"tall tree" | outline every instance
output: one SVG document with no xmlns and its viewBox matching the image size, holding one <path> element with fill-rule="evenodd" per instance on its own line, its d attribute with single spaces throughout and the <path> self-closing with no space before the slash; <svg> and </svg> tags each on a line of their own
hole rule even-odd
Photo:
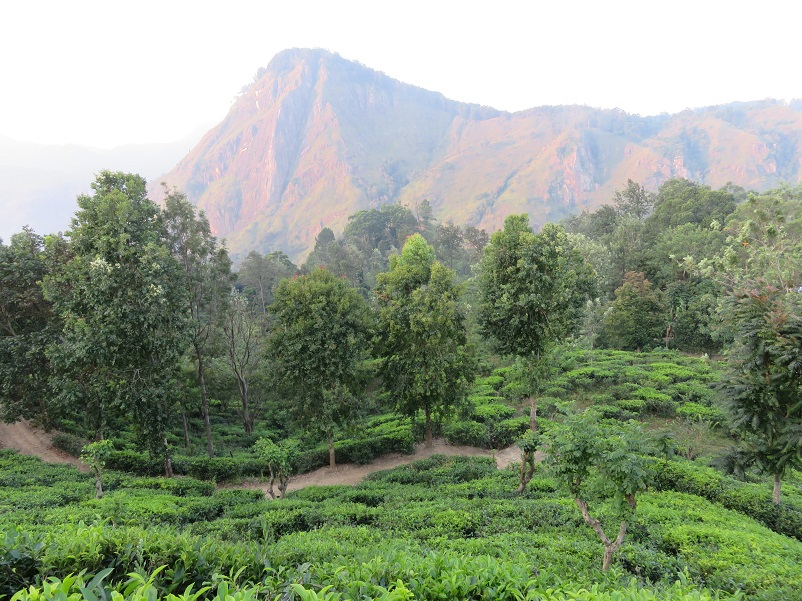
<svg viewBox="0 0 802 601">
<path fill-rule="evenodd" d="M 802 405 L 798 402 L 802 393 L 802 331 L 800 291 L 802 287 L 802 187 L 785 187 L 751 196 L 730 215 L 725 230 L 729 233 L 724 250 L 717 256 L 699 261 L 695 266 L 701 273 L 717 281 L 726 291 L 719 305 L 719 325 L 730 337 L 731 367 L 722 384 L 734 427 L 743 434 L 761 468 L 774 476 L 773 502 L 780 503 L 782 478 L 789 468 L 802 466 Z M 689 259 L 685 264 L 693 268 L 693 261 Z"/>
<path fill-rule="evenodd" d="M 606 344 L 615 348 L 640 351 L 644 348 L 658 346 L 665 333 L 668 322 L 668 312 L 662 293 L 657 289 L 640 273 L 628 272 L 625 277 L 625 282 L 615 291 L 615 298 L 604 318 L 603 333 Z"/>
<path fill-rule="evenodd" d="M 9 421 L 37 417 L 47 424 L 51 421 L 53 407 L 48 401 L 50 394 L 48 382 L 50 375 L 50 363 L 46 353 L 48 347 L 57 340 L 60 324 L 53 312 L 51 303 L 44 298 L 40 283 L 49 272 L 59 269 L 69 259 L 69 249 L 65 240 L 59 236 L 50 236 L 47 241 L 27 227 L 21 232 L 13 235 L 8 246 L 0 244 L 0 420 Z"/>
<path fill-rule="evenodd" d="M 753 450 L 755 459 L 763 470 L 774 476 L 773 502 L 779 505 L 781 497 L 781 479 L 791 469 L 802 469 L 802 348 L 802 299 L 799 292 L 788 292 L 773 286 L 765 284 L 758 288 L 735 291 L 735 303 L 730 305 L 735 329 L 734 345 L 731 351 L 732 362 L 722 384 L 734 427 L 743 434 Z"/>
<path fill-rule="evenodd" d="M 364 387 L 363 363 L 366 357 L 370 329 L 369 312 L 365 299 L 346 281 L 321 268 L 317 268 L 309 274 L 282 281 L 276 290 L 272 311 L 276 323 L 270 337 L 268 349 L 272 370 L 279 388 L 289 401 L 289 411 L 297 425 L 307 430 L 322 432 L 328 442 L 330 466 L 335 468 L 334 429 L 348 422 L 356 410 L 356 397 Z"/>
<path fill-rule="evenodd" d="M 594 291 L 593 273 L 577 249 L 570 244 L 566 232 L 559 226 L 548 223 L 540 234 L 535 235 L 529 226 L 527 214 L 507 216 L 504 228 L 492 235 L 479 267 L 479 282 L 482 296 L 479 317 L 480 327 L 485 335 L 492 337 L 496 349 L 503 354 L 520 357 L 529 367 L 530 379 L 530 423 L 532 431 L 537 429 L 537 387 L 547 363 L 547 356 L 550 346 L 577 328 L 586 301 Z"/>
<path fill-rule="evenodd" d="M 143 442 L 152 453 L 164 456 L 166 469 L 170 463 L 166 454 L 165 433 L 173 418 L 179 360 L 189 342 L 188 302 L 180 265 L 170 254 L 164 242 L 165 232 L 158 219 L 159 208 L 146 197 L 146 181 L 138 175 L 102 171 L 92 185 L 93 194 L 78 196 L 78 209 L 69 234 L 74 255 L 61 272 L 45 277 L 45 295 L 64 324 L 61 343 L 50 350 L 55 367 L 54 384 L 58 395 L 74 407 L 90 412 L 97 437 L 102 438 L 109 411 L 122 411 L 130 413 Z"/>
<path fill-rule="evenodd" d="M 647 191 L 642 185 L 638 184 L 632 180 L 628 179 L 626 189 L 614 192 L 614 204 L 619 213 L 642 220 L 650 213 L 655 203 L 655 195 Z"/>
<path fill-rule="evenodd" d="M 472 355 L 467 344 L 463 312 L 459 304 L 461 288 L 456 285 L 454 272 L 435 260 L 434 250 L 419 233 L 407 240 L 400 255 L 390 256 L 390 271 L 379 275 L 376 292 L 380 308 L 379 352 L 383 360 L 379 371 L 385 386 L 399 409 L 407 415 L 414 415 L 420 410 L 424 412 L 426 427 L 426 446 L 432 446 L 432 413 L 443 414 L 464 398 L 474 372 Z"/>
<path fill-rule="evenodd" d="M 222 322 L 222 328 L 225 336 L 227 361 L 236 381 L 241 402 L 241 416 L 245 433 L 249 436 L 253 431 L 255 416 L 252 405 L 253 393 L 251 386 L 262 362 L 263 346 L 263 330 L 264 316 L 253 306 L 249 304 L 247 298 L 241 293 L 235 291 L 232 295 Z"/>
<path fill-rule="evenodd" d="M 436 228 L 436 242 L 435 246 L 444 263 L 451 269 L 455 269 L 455 263 L 463 250 L 464 234 L 460 227 L 450 220 L 440 224 Z"/>
<path fill-rule="evenodd" d="M 191 344 L 194 357 L 209 457 L 214 457 L 214 453 L 206 385 L 206 369 L 209 339 L 214 327 L 224 314 L 232 283 L 231 262 L 225 249 L 217 246 L 216 238 L 212 236 L 208 220 L 202 212 L 196 215 L 195 210 L 184 193 L 174 190 L 167 190 L 161 219 L 165 228 L 167 245 L 172 255 L 180 264 L 183 270 L 183 284 L 187 295 L 191 325 Z"/>
<path fill-rule="evenodd" d="M 297 267 L 292 263 L 287 255 L 280 251 L 274 251 L 263 256 L 256 251 L 251 251 L 240 265 L 237 279 L 253 302 L 257 303 L 262 313 L 266 314 L 269 306 L 273 301 L 273 291 L 281 280 L 290 277 L 298 272 Z"/>
</svg>

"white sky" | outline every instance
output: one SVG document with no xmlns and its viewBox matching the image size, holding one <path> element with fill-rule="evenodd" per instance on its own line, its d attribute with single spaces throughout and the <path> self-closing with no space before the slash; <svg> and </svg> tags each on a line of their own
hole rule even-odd
<svg viewBox="0 0 802 601">
<path fill-rule="evenodd" d="M 413 85 L 441 92 L 452 99 L 513 111 L 548 104 L 583 104 L 607 108 L 614 107 L 646 115 L 739 100 L 802 97 L 799 26 L 802 8 L 796 0 L 670 0 L 564 0 L 492 1 L 281 0 L 207 2 L 176 0 L 27 0 L 4 3 L 0 21 L 0 135 L 33 142 L 87 144 L 106 148 L 129 142 L 175 141 L 200 126 L 210 126 L 222 120 L 240 88 L 280 50 L 291 47 L 323 47 Z"/>
</svg>

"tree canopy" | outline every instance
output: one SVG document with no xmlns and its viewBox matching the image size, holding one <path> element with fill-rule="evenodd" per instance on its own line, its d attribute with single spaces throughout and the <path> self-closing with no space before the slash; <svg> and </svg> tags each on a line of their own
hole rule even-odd
<svg viewBox="0 0 802 601">
<path fill-rule="evenodd" d="M 432 446 L 432 417 L 434 413 L 444 414 L 464 399 L 473 374 L 473 364 L 471 351 L 467 343 L 463 312 L 459 304 L 460 289 L 454 282 L 455 274 L 436 260 L 434 250 L 421 235 L 416 234 L 408 239 L 400 255 L 390 256 L 390 271 L 379 275 L 376 293 L 380 309 L 378 347 L 382 363 L 379 371 L 385 387 L 399 410 L 413 417 L 419 410 L 424 412 L 427 445 Z"/>
<path fill-rule="evenodd" d="M 356 407 L 355 396 L 364 386 L 363 361 L 367 358 L 370 333 L 369 311 L 363 298 L 345 279 L 338 277 L 322 268 L 317 268 L 309 274 L 284 280 L 279 284 L 271 310 L 275 318 L 275 327 L 270 336 L 268 352 L 278 385 L 288 401 L 289 410 L 296 424 L 305 429 L 324 433 L 329 443 L 330 465 L 335 466 L 333 436 L 335 427 L 345 424 L 353 415 Z"/>
</svg>

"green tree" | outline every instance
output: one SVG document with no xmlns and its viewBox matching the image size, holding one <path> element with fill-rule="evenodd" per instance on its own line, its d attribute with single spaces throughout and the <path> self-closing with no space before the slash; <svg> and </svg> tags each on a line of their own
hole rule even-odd
<svg viewBox="0 0 802 601">
<path fill-rule="evenodd" d="M 309 273 L 315 268 L 322 267 L 331 272 L 349 280 L 353 286 L 362 286 L 365 278 L 364 268 L 366 259 L 350 241 L 336 240 L 332 231 L 328 228 L 323 228 L 317 237 L 315 246 L 303 266 L 304 272 Z"/>
<path fill-rule="evenodd" d="M 60 268 L 69 258 L 69 248 L 65 240 L 59 236 L 51 236 L 46 240 L 27 227 L 21 232 L 13 235 L 8 246 L 0 244 L 0 420 L 11 422 L 20 419 L 38 418 L 47 425 L 51 424 L 54 408 L 50 402 L 49 378 L 52 370 L 46 351 L 57 340 L 61 325 L 52 310 L 52 304 L 43 297 L 41 282 L 47 274 Z"/>
<path fill-rule="evenodd" d="M 731 363 L 722 384 L 734 427 L 743 434 L 752 449 L 759 466 L 774 477 L 773 502 L 779 505 L 781 496 L 781 479 L 791 469 L 802 469 L 802 328 L 802 299 L 799 291 L 788 292 L 773 286 L 765 284 L 752 289 L 735 291 L 731 308 L 735 331 L 735 342 L 731 352 Z"/>
<path fill-rule="evenodd" d="M 437 249 L 438 255 L 444 259 L 444 263 L 451 269 L 455 269 L 455 264 L 463 250 L 464 234 L 460 227 L 450 220 L 445 223 L 439 224 L 436 228 L 436 233 L 435 248 Z"/>
<path fill-rule="evenodd" d="M 241 403 L 241 416 L 245 434 L 250 435 L 253 431 L 255 417 L 252 404 L 253 398 L 252 384 L 258 373 L 262 362 L 263 350 L 262 325 L 265 318 L 254 306 L 250 305 L 246 297 L 240 292 L 233 292 L 222 320 L 222 327 L 225 338 L 227 364 L 236 381 Z"/>
<path fill-rule="evenodd" d="M 628 179 L 626 189 L 614 192 L 614 205 L 620 214 L 632 217 L 642 221 L 651 211 L 655 203 L 655 195 L 647 191 L 642 185 L 638 184 L 632 180 Z"/>
<path fill-rule="evenodd" d="M 586 300 L 594 291 L 593 273 L 577 249 L 571 245 L 563 228 L 549 223 L 540 234 L 534 234 L 528 224 L 528 215 L 507 216 L 504 228 L 492 235 L 479 267 L 479 283 L 481 291 L 479 322 L 482 332 L 493 339 L 496 350 L 503 354 L 520 357 L 529 367 L 530 424 L 533 431 L 537 429 L 537 388 L 548 365 L 548 353 L 553 344 L 575 330 L 583 313 Z"/>
<path fill-rule="evenodd" d="M 615 291 L 615 296 L 604 318 L 603 327 L 603 336 L 607 345 L 615 348 L 640 351 L 644 348 L 658 346 L 668 324 L 666 307 L 661 292 L 657 289 L 640 273 L 630 272 L 626 274 L 624 283 Z"/>
<path fill-rule="evenodd" d="M 411 416 L 422 410 L 425 418 L 426 446 L 432 446 L 432 417 L 434 413 L 442 415 L 464 399 L 474 372 L 472 354 L 467 344 L 463 312 L 459 304 L 461 289 L 454 283 L 455 273 L 435 260 L 434 250 L 419 233 L 408 238 L 400 255 L 391 255 L 389 271 L 379 275 L 376 293 L 380 309 L 379 317 L 380 327 L 378 342 L 379 353 L 382 358 L 380 373 L 385 387 L 401 412 Z"/>
<path fill-rule="evenodd" d="M 547 436 L 546 447 L 550 466 L 555 477 L 567 487 L 588 526 L 594 530 L 604 545 L 602 570 L 606 571 L 610 568 L 613 556 L 623 543 L 630 522 L 637 508 L 637 494 L 647 488 L 652 478 L 646 456 L 646 444 L 641 430 L 634 422 L 613 425 L 602 423 L 594 412 L 587 411 L 581 414 L 566 417 L 564 421 L 551 429 Z M 612 541 L 604 531 L 602 520 L 590 515 L 590 502 L 611 502 L 613 518 L 618 522 L 618 534 Z"/>
<path fill-rule="evenodd" d="M 76 410 L 88 414 L 97 438 L 101 440 L 110 413 L 130 413 L 144 445 L 154 454 L 165 455 L 165 468 L 170 466 L 166 455 L 165 432 L 174 419 L 178 365 L 181 357 L 189 342 L 189 310 L 182 270 L 165 245 L 166 234 L 158 218 L 159 208 L 146 197 L 146 181 L 138 175 L 102 171 L 92 184 L 93 194 L 78 196 L 78 209 L 69 235 L 74 256 L 61 271 L 45 277 L 45 297 L 53 303 L 54 311 L 64 323 L 60 344 L 51 347 L 50 355 L 54 365 L 53 383 L 57 396 Z"/>
<path fill-rule="evenodd" d="M 95 475 L 96 479 L 96 499 L 102 498 L 104 493 L 102 483 L 102 476 L 106 463 L 114 449 L 112 441 L 105 438 L 105 440 L 97 441 L 84 446 L 81 451 L 80 458 L 86 465 L 88 465 Z"/>
<path fill-rule="evenodd" d="M 648 226 L 656 232 L 660 232 L 687 224 L 692 224 L 707 228 L 715 221 L 723 223 L 728 217 L 745 198 L 745 190 L 730 184 L 718 190 L 712 190 L 710 187 L 680 178 L 672 178 L 663 183 L 657 193 L 652 214 L 647 219 Z"/>
<path fill-rule="evenodd" d="M 285 440 L 277 444 L 271 440 L 260 437 L 255 444 L 256 455 L 267 465 L 270 476 L 267 490 L 270 497 L 275 500 L 276 496 L 274 486 L 278 481 L 278 497 L 284 500 L 293 472 L 293 463 L 298 450 L 296 441 Z"/>
<path fill-rule="evenodd" d="M 209 223 L 203 213 L 196 215 L 194 208 L 183 193 L 171 189 L 165 196 L 165 205 L 161 217 L 166 233 L 166 241 L 171 254 L 183 268 L 183 283 L 189 304 L 191 345 L 195 363 L 209 458 L 214 454 L 206 384 L 206 369 L 209 341 L 214 327 L 224 314 L 232 282 L 231 263 L 225 248 L 218 248 L 216 240 L 211 234 Z"/>
<path fill-rule="evenodd" d="M 252 250 L 241 263 L 237 278 L 237 283 L 242 286 L 244 292 L 251 298 L 251 302 L 258 304 L 262 314 L 266 314 L 269 306 L 273 301 L 273 293 L 280 280 L 290 277 L 299 271 L 284 252 L 276 251 L 264 255 Z"/>
<path fill-rule="evenodd" d="M 268 354 L 279 389 L 287 398 L 289 412 L 296 424 L 304 429 L 322 431 L 329 445 L 330 466 L 335 467 L 334 428 L 346 424 L 353 416 L 357 407 L 356 396 L 363 389 L 365 381 L 363 363 L 366 358 L 370 331 L 369 310 L 363 297 L 343 278 L 339 278 L 319 267 L 309 274 L 282 281 L 276 290 L 272 310 L 275 320 L 275 327 L 269 339 Z"/>
</svg>

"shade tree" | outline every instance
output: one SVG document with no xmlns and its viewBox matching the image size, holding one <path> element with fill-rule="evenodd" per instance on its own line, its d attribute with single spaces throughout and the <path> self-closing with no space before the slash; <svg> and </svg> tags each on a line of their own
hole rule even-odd
<svg viewBox="0 0 802 601">
<path fill-rule="evenodd" d="M 190 321 L 191 353 L 195 365 L 208 454 L 211 458 L 214 454 L 206 381 L 206 369 L 209 358 L 209 346 L 214 328 L 219 325 L 225 313 L 233 280 L 230 261 L 225 247 L 218 245 L 215 237 L 211 233 L 210 225 L 203 212 L 197 213 L 185 194 L 174 189 L 166 191 L 163 210 L 160 215 L 165 231 L 165 240 L 170 253 L 179 263 L 183 272 L 182 282 L 187 296 Z M 186 414 L 181 415 L 186 423 Z"/>
<path fill-rule="evenodd" d="M 270 335 L 267 353 L 276 387 L 286 401 L 288 412 L 297 427 L 303 430 L 322 433 L 328 443 L 330 466 L 335 467 L 334 431 L 352 419 L 358 408 L 357 399 L 365 384 L 364 362 L 367 357 L 371 326 L 370 313 L 364 298 L 347 281 L 322 268 L 317 268 L 307 275 L 298 276 L 281 282 L 275 292 L 275 299 L 271 309 L 276 323 Z"/>
<path fill-rule="evenodd" d="M 78 196 L 78 208 L 68 235 L 73 255 L 62 269 L 45 277 L 44 293 L 63 324 L 59 344 L 51 346 L 49 355 L 54 367 L 51 381 L 57 397 L 76 411 L 87 414 L 97 439 L 102 439 L 111 414 L 131 415 L 140 441 L 153 455 L 162 456 L 169 467 L 164 435 L 175 419 L 178 365 L 190 339 L 190 326 L 187 295 L 181 267 L 165 244 L 166 233 L 158 218 L 159 208 L 146 196 L 146 182 L 141 176 L 103 170 L 92 184 L 93 194 Z"/>
<path fill-rule="evenodd" d="M 494 233 L 479 265 L 478 277 L 481 294 L 479 321 L 481 331 L 493 341 L 495 349 L 502 354 L 521 358 L 529 370 L 530 424 L 533 431 L 537 426 L 537 389 L 550 364 L 548 354 L 555 343 L 574 331 L 578 327 L 587 299 L 592 297 L 595 286 L 593 273 L 575 246 L 571 245 L 564 228 L 548 223 L 538 235 L 529 226 L 527 214 L 508 216 L 503 229 Z"/>
<path fill-rule="evenodd" d="M 376 297 L 379 307 L 377 351 L 381 359 L 379 371 L 384 387 L 400 412 L 413 417 L 420 411 L 424 414 L 426 446 L 432 446 L 432 423 L 434 416 L 446 414 L 464 399 L 475 372 L 471 349 L 467 343 L 464 312 L 460 304 L 461 287 L 456 285 L 454 272 L 435 259 L 434 248 L 418 233 L 408 239 L 400 255 L 390 256 L 390 269 L 377 277 Z"/>
</svg>

